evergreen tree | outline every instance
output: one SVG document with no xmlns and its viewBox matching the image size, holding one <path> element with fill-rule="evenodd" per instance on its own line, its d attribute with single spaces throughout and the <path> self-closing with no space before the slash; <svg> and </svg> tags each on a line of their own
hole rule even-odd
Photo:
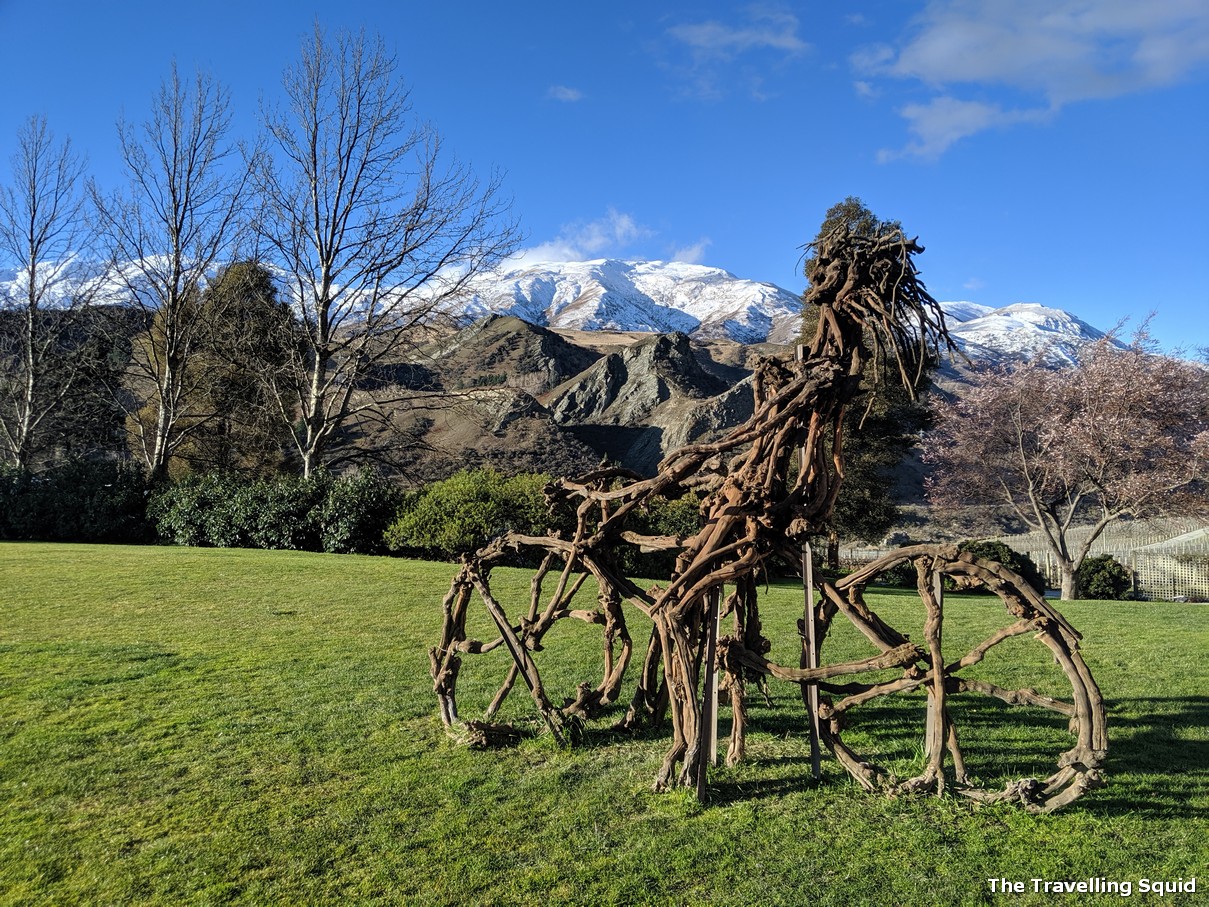
<svg viewBox="0 0 1209 907">
<path fill-rule="evenodd" d="M 839 539 L 844 538 L 877 541 L 900 519 L 901 511 L 893 496 L 894 475 L 916 445 L 921 432 L 929 426 L 929 410 L 920 400 L 920 387 L 913 394 L 896 381 L 879 381 L 872 358 L 864 376 L 865 394 L 846 412 L 844 424 L 845 477 L 843 487 L 831 519 L 827 539 L 827 561 L 830 569 L 838 569 Z M 850 196 L 829 208 L 815 237 L 807 248 L 803 274 L 813 283 L 816 259 L 811 252 L 815 244 L 838 229 L 855 235 L 874 236 L 903 231 L 900 221 L 879 219 L 858 197 Z M 808 341 L 817 326 L 818 311 L 807 307 L 803 313 L 803 341 Z"/>
<path fill-rule="evenodd" d="M 270 474 L 281 468 L 289 436 L 272 393 L 272 382 L 264 379 L 288 365 L 292 346 L 297 346 L 296 323 L 288 306 L 279 301 L 273 277 L 265 267 L 253 261 L 239 261 L 226 266 L 206 288 L 200 299 L 198 318 L 207 328 L 192 366 L 199 374 L 197 409 L 206 419 L 176 452 L 176 458 L 194 469 L 211 469 Z"/>
<path fill-rule="evenodd" d="M 902 232 L 902 224 L 896 220 L 882 220 L 875 215 L 858 196 L 847 196 L 844 200 L 833 205 L 828 209 L 815 237 L 807 247 L 804 271 L 808 281 L 813 282 L 814 275 L 813 271 L 816 259 L 812 253 L 812 247 L 819 241 L 838 229 L 844 229 L 853 234 L 867 236 L 874 236 L 895 231 Z"/>
</svg>

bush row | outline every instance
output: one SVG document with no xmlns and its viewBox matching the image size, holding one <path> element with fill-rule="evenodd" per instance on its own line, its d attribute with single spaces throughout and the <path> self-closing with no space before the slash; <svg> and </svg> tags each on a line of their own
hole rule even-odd
<svg viewBox="0 0 1209 907">
<path fill-rule="evenodd" d="M 152 495 L 147 512 L 161 540 L 179 545 L 300 550 L 339 553 L 381 554 L 386 550 L 382 534 L 397 511 L 401 496 L 394 485 L 372 472 L 363 472 L 347 478 L 335 478 L 323 473 L 307 478 L 288 476 L 256 480 L 225 474 L 190 476 Z"/>
<path fill-rule="evenodd" d="M 549 529 L 570 533 L 575 519 L 569 509 L 549 514 L 543 490 L 552 477 L 541 474 L 503 475 L 489 468 L 468 470 L 407 494 L 371 470 L 339 479 L 323 473 L 310 478 L 285 476 L 257 480 L 230 474 L 194 475 L 153 492 L 139 469 L 120 463 L 76 460 L 58 464 L 36 474 L 0 466 L 0 539 L 113 543 L 165 542 L 193 546 L 263 548 L 370 554 L 391 553 L 446 560 L 479 548 L 507 530 L 543 536 Z M 698 498 L 689 494 L 677 500 L 656 499 L 636 514 L 630 528 L 642 534 L 689 537 L 701 528 Z M 1079 568 L 1077 582 L 1085 597 L 1118 600 L 1131 595 L 1132 574 L 1109 556 L 1088 557 Z M 1043 591 L 1045 579 L 1030 558 L 997 541 L 966 541 L 960 548 L 1004 564 Z M 652 577 L 666 575 L 673 567 L 674 553 L 643 553 L 625 544 L 617 553 L 620 568 L 627 573 Z M 881 576 L 882 584 L 915 586 L 915 573 L 909 564 Z"/>
<path fill-rule="evenodd" d="M 1028 555 L 1014 550 L 1002 542 L 994 540 L 967 540 L 959 543 L 959 550 L 968 552 L 977 557 L 998 562 L 1017 573 L 1039 593 L 1044 593 L 1047 584 L 1043 574 Z M 917 583 L 917 575 L 912 562 L 906 562 L 880 575 L 877 581 L 880 585 L 914 588 Z M 974 591 L 986 591 L 982 583 L 974 583 L 967 587 Z M 946 588 L 951 590 L 957 587 L 951 578 L 946 578 Z"/>
<path fill-rule="evenodd" d="M 63 462 L 36 473 L 0 467 L 0 539 L 74 542 L 136 543 L 161 542 L 191 546 L 284 549 L 366 554 L 403 553 L 433 558 L 449 558 L 477 548 L 508 529 L 544 535 L 548 527 L 568 529 L 574 524 L 569 512 L 551 527 L 542 490 L 551 477 L 531 474 L 507 477 L 488 469 L 467 471 L 407 494 L 371 471 L 337 479 L 324 473 L 308 478 L 284 476 L 261 480 L 225 473 L 196 474 L 152 490 L 140 469 L 117 462 L 77 461 Z"/>
<path fill-rule="evenodd" d="M 385 534 L 386 547 L 394 553 L 445 559 L 480 548 L 493 538 L 508 530 L 543 535 L 548 528 L 569 528 L 569 515 L 563 514 L 562 526 L 550 527 L 543 490 L 552 478 L 542 474 L 523 474 L 507 477 L 488 467 L 463 471 L 405 496 Z"/>
<path fill-rule="evenodd" d="M 550 529 L 569 535 L 575 528 L 575 518 L 569 506 L 550 513 L 543 490 L 552 477 L 542 474 L 523 474 L 507 477 L 489 468 L 463 471 L 405 497 L 395 520 L 386 531 L 386 546 L 394 553 L 448 560 L 461 553 L 473 551 L 508 530 L 534 535 L 545 535 Z M 700 529 L 699 499 L 689 494 L 676 501 L 655 498 L 647 509 L 637 512 L 629 527 L 640 534 L 688 536 Z M 615 552 L 622 571 L 643 576 L 662 576 L 671 570 L 675 555 L 664 552 L 644 553 L 625 543 Z"/>
</svg>

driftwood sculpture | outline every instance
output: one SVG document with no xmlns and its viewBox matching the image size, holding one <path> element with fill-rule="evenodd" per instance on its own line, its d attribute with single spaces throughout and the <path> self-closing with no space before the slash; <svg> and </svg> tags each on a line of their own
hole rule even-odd
<svg viewBox="0 0 1209 907">
<path fill-rule="evenodd" d="M 840 231 L 815 246 L 817 268 L 807 302 L 818 307 L 818 332 L 796 361 L 761 360 L 753 374 L 754 415 L 718 442 L 686 446 L 668 456 L 649 479 L 613 467 L 554 483 L 546 490 L 551 506 L 573 506 L 576 518 L 574 533 L 532 536 L 509 532 L 464 560 L 443 603 L 442 638 L 429 654 L 443 724 L 473 745 L 496 745 L 517 738 L 516 728 L 493 720 L 518 679 L 524 683 L 545 726 L 560 745 L 576 740 L 585 722 L 617 702 L 635 647 L 621 604 L 626 601 L 654 623 L 642 653 L 636 689 L 619 725 L 629 728 L 670 718 L 672 741 L 654 782 L 657 789 L 688 785 L 704 792 L 715 671 L 730 701 L 733 718 L 727 760 L 731 765 L 745 756 L 747 684 L 773 678 L 800 685 L 813 729 L 845 769 L 866 789 L 943 791 L 949 762 L 953 789 L 980 801 L 1016 800 L 1035 812 L 1057 809 L 1097 783 L 1106 745 L 1104 704 L 1078 649 L 1079 634 L 1021 578 L 1001 565 L 958 552 L 954 546 L 920 546 L 902 549 L 835 583 L 821 583 L 800 624 L 801 652 L 796 666 L 773 663 L 762 630 L 757 592 L 770 561 L 801 565 L 803 581 L 811 579 L 803 542 L 821 532 L 841 489 L 844 472 L 842 416 L 862 395 L 861 381 L 871 358 L 908 387 L 915 387 L 928 359 L 950 342 L 939 307 L 920 282 L 911 257 L 922 248 L 897 232 L 870 238 Z M 1048 780 L 1023 779 L 998 792 L 979 789 L 967 776 L 951 699 L 968 696 L 990 696 L 1007 703 L 1048 709 L 1067 717 L 1075 741 Z M 850 749 L 840 733 L 851 712 L 878 698 L 916 690 L 927 691 L 924 771 L 902 782 Z M 603 675 L 598 683 L 581 683 L 574 697 L 555 705 L 544 687 L 535 658 L 552 626 L 568 617 L 598 625 L 603 631 Z M 1069 702 L 961 676 L 1003 640 L 1032 633 L 1051 653 L 1072 687 Z M 943 581 L 945 576 L 978 578 L 997 595 L 1015 620 L 953 662 L 942 657 Z M 882 572 L 912 563 L 924 609 L 923 638 L 918 644 L 886 623 L 863 602 L 862 589 Z M 457 709 L 457 682 L 465 658 L 502 647 L 512 656 L 509 670 L 482 720 L 464 720 Z M 702 494 L 703 529 L 689 538 L 645 536 L 628 529 L 630 518 L 657 496 L 674 498 L 692 490 Z M 512 614 L 491 590 L 490 571 L 518 551 L 542 556 L 523 611 Z M 626 545 L 678 553 L 668 583 L 644 589 L 619 569 L 618 550 Z M 827 665 L 818 653 L 836 616 L 843 614 L 875 649 L 863 660 Z M 500 633 L 490 642 L 467 638 L 466 615 L 477 598 Z M 576 608 L 573 602 L 590 575 L 599 591 L 595 606 Z M 717 638 L 718 612 L 732 617 L 732 631 Z"/>
</svg>

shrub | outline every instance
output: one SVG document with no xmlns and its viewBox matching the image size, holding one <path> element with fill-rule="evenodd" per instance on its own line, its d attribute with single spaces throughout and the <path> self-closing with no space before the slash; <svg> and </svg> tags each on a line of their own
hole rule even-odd
<svg viewBox="0 0 1209 907">
<path fill-rule="evenodd" d="M 658 497 L 652 498 L 647 508 L 637 512 L 631 522 L 630 529 L 644 535 L 690 537 L 699 532 L 702 526 L 700 510 L 701 501 L 698 495 L 690 493 L 674 500 Z M 628 546 L 621 552 L 620 565 L 626 573 L 651 578 L 667 578 L 674 568 L 678 551 L 657 551 L 644 553 L 632 546 Z"/>
<path fill-rule="evenodd" d="M 899 588 L 907 588 L 916 589 L 918 581 L 918 575 L 913 562 L 908 560 L 880 573 L 876 579 L 877 585 Z"/>
<path fill-rule="evenodd" d="M 1106 600 L 1122 600 L 1130 597 L 1133 586 L 1133 575 L 1129 569 L 1108 555 L 1100 555 L 1085 558 L 1076 571 L 1076 582 L 1081 595 L 1086 598 Z"/>
<path fill-rule="evenodd" d="M 386 546 L 393 552 L 449 559 L 461 553 L 474 551 L 508 530 L 544 536 L 549 529 L 568 534 L 574 530 L 575 518 L 570 508 L 559 508 L 551 515 L 543 491 L 552 478 L 543 474 L 522 473 L 509 478 L 489 468 L 462 471 L 405 497 L 399 508 L 398 516 L 386 532 Z M 654 498 L 647 509 L 636 512 L 628 527 L 645 535 L 693 536 L 701 527 L 698 496 L 687 495 L 677 500 Z M 667 574 L 674 562 L 676 552 L 641 553 L 635 545 L 621 545 L 617 552 L 619 564 L 625 573 L 654 577 Z M 516 563 L 526 562 L 526 554 L 516 557 Z"/>
<path fill-rule="evenodd" d="M 148 507 L 149 515 L 161 540 L 180 545 L 230 547 L 249 544 L 247 534 L 237 535 L 231 528 L 236 515 L 247 503 L 241 499 L 245 483 L 236 476 L 215 473 L 206 475 L 192 475 L 155 492 Z"/>
<path fill-rule="evenodd" d="M 320 551 L 322 529 L 320 511 L 327 495 L 331 481 L 327 474 L 319 474 L 311 477 L 280 476 L 272 480 L 257 482 L 250 487 L 244 511 L 238 515 L 251 529 L 251 542 L 254 547 L 283 550 Z"/>
<path fill-rule="evenodd" d="M 54 464 L 40 473 L 5 468 L 0 473 L 0 539 L 120 543 L 141 543 L 150 540 L 151 530 L 147 515 L 147 485 L 141 470 L 117 462 L 77 460 Z"/>
<path fill-rule="evenodd" d="M 385 541 L 390 551 L 414 553 L 445 558 L 476 550 L 493 538 L 509 530 L 539 534 L 545 533 L 549 520 L 542 488 L 551 481 L 549 476 L 538 474 L 521 474 L 507 478 L 489 467 L 459 472 L 447 479 L 433 483 L 404 501 L 396 518 L 386 530 Z"/>
<path fill-rule="evenodd" d="M 381 554 L 386 551 L 385 532 L 395 515 L 402 498 L 398 488 L 372 471 L 364 471 L 352 477 L 340 479 L 333 483 L 324 501 L 320 515 L 322 550 L 331 553 Z"/>
</svg>

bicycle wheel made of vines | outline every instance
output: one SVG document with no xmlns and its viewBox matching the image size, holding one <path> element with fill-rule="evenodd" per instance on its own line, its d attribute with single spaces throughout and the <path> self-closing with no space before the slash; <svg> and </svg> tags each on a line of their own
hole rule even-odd
<svg viewBox="0 0 1209 907">
<path fill-rule="evenodd" d="M 574 562 L 549 552 L 530 580 L 528 611 L 510 614 L 491 589 L 490 576 L 492 565 L 502 558 L 506 535 L 474 557 L 464 560 L 443 602 L 442 641 L 430 650 L 430 667 L 442 721 L 450 735 L 472 746 L 484 748 L 511 744 L 528 735 L 527 729 L 496 720 L 496 715 L 520 679 L 528 691 L 541 720 L 560 746 L 580 738 L 584 722 L 615 702 L 633 649 L 618 595 L 599 596 L 595 608 L 574 609 L 570 606 L 588 578 L 588 570 L 574 571 Z M 566 618 L 602 628 L 603 678 L 598 685 L 587 681 L 575 684 L 575 694 L 557 707 L 546 689 L 534 655 L 542 650 L 547 632 Z M 482 719 L 465 719 L 459 714 L 457 687 L 465 656 L 483 656 L 495 652 L 506 668 Z M 542 595 L 543 581 L 551 574 L 557 578 L 557 589 L 547 603 Z M 469 612 L 476 611 L 478 626 L 468 630 Z M 472 638 L 476 629 L 485 639 Z"/>
<path fill-rule="evenodd" d="M 1079 633 L 1020 576 L 1000 564 L 943 545 L 906 547 L 833 584 L 823 584 L 818 611 L 824 633 L 838 634 L 832 618 L 842 612 L 869 642 L 884 652 L 913 643 L 919 656 L 893 679 L 868 680 L 856 674 L 849 684 L 821 683 L 820 730 L 823 741 L 854 778 L 867 789 L 941 792 L 950 781 L 955 791 L 981 802 L 1018 801 L 1031 811 L 1048 812 L 1068 804 L 1091 787 L 1099 786 L 1107 743 L 1103 699 L 1078 649 Z M 863 588 L 883 573 L 912 565 L 923 606 L 923 635 L 912 640 L 885 622 L 863 602 Z M 1013 620 L 992 619 L 987 609 L 999 610 L 988 596 L 986 608 L 964 596 L 960 620 L 945 633 L 945 579 L 983 586 L 997 597 Z M 904 780 L 856 752 L 842 737 L 846 727 L 879 752 L 897 747 L 897 763 L 909 762 L 916 773 Z M 922 748 L 916 733 L 904 751 L 901 740 L 888 747 L 889 734 L 876 721 L 902 722 L 913 702 L 924 726 Z M 1023 764 L 1027 771 L 1049 756 L 1037 754 L 1060 737 L 1074 742 L 1057 756 L 1056 769 L 1047 777 L 1012 777 Z M 946 658 L 941 643 L 960 640 L 961 657 Z M 988 789 L 982 778 L 1008 779 L 1001 790 Z M 1037 692 L 1031 684 L 1045 684 L 1045 692 Z M 971 747 L 976 739 L 985 749 Z"/>
</svg>

